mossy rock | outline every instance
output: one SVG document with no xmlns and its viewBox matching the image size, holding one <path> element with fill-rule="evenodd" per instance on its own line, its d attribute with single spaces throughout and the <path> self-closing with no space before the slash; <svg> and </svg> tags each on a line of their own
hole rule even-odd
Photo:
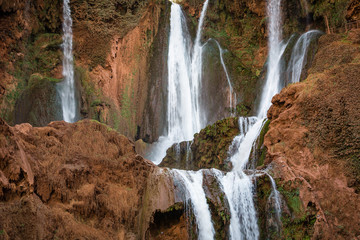
<svg viewBox="0 0 360 240">
<path fill-rule="evenodd" d="M 194 140 L 191 142 L 184 142 L 175 144 L 167 150 L 167 155 L 159 166 L 189 170 L 197 170 L 205 168 L 216 168 L 225 171 L 230 171 L 232 166 L 229 160 L 228 162 L 228 150 L 235 136 L 239 134 L 238 118 L 231 117 L 218 121 L 212 125 L 209 125 L 200 131 L 200 133 L 194 135 Z"/>
<path fill-rule="evenodd" d="M 49 122 L 62 119 L 61 105 L 60 100 L 56 88 L 56 82 L 60 81 L 60 80 L 52 78 L 43 77 L 38 74 L 34 74 L 30 77 L 29 84 L 20 95 L 15 105 L 15 124 L 25 123 L 29 123 L 34 126 L 46 126 Z"/>
<path fill-rule="evenodd" d="M 313 234 L 315 221 L 316 221 L 316 207 L 314 203 L 310 202 L 307 206 L 303 206 L 299 194 L 299 190 L 298 186 L 302 183 L 298 181 L 282 183 L 278 181 L 277 188 L 280 194 L 281 200 L 281 208 L 282 212 L 281 217 L 281 223 L 278 224 L 274 213 L 275 211 L 273 203 L 269 202 L 272 191 L 271 181 L 267 175 L 262 175 L 256 179 L 256 196 L 255 200 L 258 216 L 258 223 L 260 231 L 260 239 L 310 239 Z"/>
<path fill-rule="evenodd" d="M 61 18 L 62 14 L 62 4 L 63 4 L 61 0 L 47 0 L 43 1 L 38 1 L 36 5 L 35 4 L 36 9 L 35 14 L 37 21 L 33 30 L 33 33 L 36 34 L 40 32 L 60 32 L 62 22 Z"/>
<path fill-rule="evenodd" d="M 215 239 L 229 239 L 230 213 L 230 207 L 226 196 L 222 190 L 220 185 L 215 176 L 208 171 L 203 171 L 203 186 L 206 196 L 207 202 L 209 206 L 215 231 Z"/>
<path fill-rule="evenodd" d="M 267 216 L 266 207 L 268 199 L 272 191 L 272 188 L 271 183 L 269 179 L 266 175 L 259 176 L 261 177 L 256 178 L 256 193 L 255 204 L 258 216 L 258 224 L 260 232 L 260 239 L 266 239 L 269 234 L 269 231 L 267 227 Z"/>
<path fill-rule="evenodd" d="M 309 202 L 307 206 L 303 206 L 303 205 L 299 196 L 299 190 L 298 186 L 302 184 L 300 180 L 294 180 L 296 181 L 291 181 L 281 184 L 278 189 L 282 196 L 283 196 L 289 210 L 287 213 L 283 213 L 281 218 L 282 222 L 281 239 L 310 239 L 314 232 L 314 225 L 316 221 L 316 216 L 317 212 L 315 203 Z M 270 238 L 273 239 L 279 239 L 277 238 Z"/>
</svg>

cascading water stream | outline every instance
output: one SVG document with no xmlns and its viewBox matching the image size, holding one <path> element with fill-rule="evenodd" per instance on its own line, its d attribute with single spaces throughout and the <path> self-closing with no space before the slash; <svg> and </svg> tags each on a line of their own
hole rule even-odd
<svg viewBox="0 0 360 240">
<path fill-rule="evenodd" d="M 230 239 L 259 239 L 259 232 L 257 222 L 256 213 L 253 201 L 253 193 L 252 195 L 253 184 L 250 177 L 243 173 L 248 161 L 254 144 L 260 133 L 266 118 L 267 111 L 271 104 L 271 98 L 280 91 L 280 60 L 286 46 L 281 46 L 281 4 L 280 0 L 268 0 L 269 31 L 269 57 L 266 81 L 263 89 L 259 106 L 256 117 L 246 118 L 239 118 L 240 135 L 235 138 L 230 148 L 231 154 L 230 161 L 232 162 L 233 168 L 231 172 L 224 175 L 218 172 L 217 177 L 222 186 L 223 190 L 227 197 L 229 202 L 231 215 L 230 224 Z"/>
<path fill-rule="evenodd" d="M 69 4 L 69 0 L 64 0 L 63 5 L 63 45 L 62 43 L 63 51 L 63 72 L 64 80 L 60 83 L 58 83 L 58 90 L 61 100 L 62 105 L 63 119 L 67 122 L 76 122 L 76 110 L 75 89 L 74 76 L 73 55 L 72 51 L 73 45 L 72 22 L 71 14 L 71 10 Z"/>
<path fill-rule="evenodd" d="M 204 20 L 208 5 L 209 0 L 206 0 L 203 7 L 200 18 L 196 37 L 193 49 L 193 55 L 191 55 L 191 42 L 186 24 L 186 20 L 180 6 L 173 2 L 171 6 L 170 29 L 168 60 L 168 83 L 167 126 L 167 133 L 159 138 L 158 142 L 152 145 L 152 150 L 148 153 L 147 157 L 152 160 L 155 164 L 159 164 L 166 155 L 166 150 L 175 143 L 192 140 L 194 134 L 200 131 L 205 123 L 203 110 L 199 106 L 201 80 L 202 60 L 202 46 L 200 41 Z"/>
<path fill-rule="evenodd" d="M 268 0 L 267 13 L 269 17 L 269 38 L 268 42 L 269 50 L 267 73 L 266 81 L 262 93 L 260 103 L 257 113 L 258 118 L 265 118 L 267 111 L 271 105 L 271 101 L 272 97 L 280 91 L 280 63 L 281 57 L 285 49 L 285 46 L 282 46 L 281 42 L 282 38 L 281 22 L 281 0 Z"/>
<path fill-rule="evenodd" d="M 191 90 L 190 86 L 191 84 L 189 64 L 191 60 L 189 54 L 189 44 L 190 40 L 187 38 L 188 32 L 185 22 L 185 18 L 179 5 L 173 3 L 171 9 L 172 14 L 170 20 L 171 28 L 169 44 L 168 65 L 168 106 L 167 110 L 168 128 L 168 136 L 172 142 L 178 140 L 182 141 L 191 139 L 194 133 L 197 129 L 196 122 L 198 121 L 196 112 L 194 111 Z"/>
<path fill-rule="evenodd" d="M 215 232 L 211 218 L 211 214 L 207 202 L 205 193 L 202 186 L 203 180 L 203 174 L 202 170 L 196 172 L 190 171 L 179 170 L 173 169 L 172 173 L 175 179 L 182 184 L 185 191 L 185 201 L 190 201 L 195 217 L 197 225 L 198 231 L 198 239 L 205 240 L 213 240 Z"/>
<path fill-rule="evenodd" d="M 232 84 L 231 83 L 230 76 L 229 76 L 227 68 L 224 62 L 223 55 L 224 52 L 219 43 L 219 42 L 214 39 L 213 39 L 217 45 L 220 53 L 220 60 L 223 68 L 225 72 L 229 87 L 229 105 L 230 109 L 234 108 L 236 107 L 236 103 L 237 99 L 236 98 L 236 94 L 233 90 Z M 233 99 L 233 94 L 234 96 L 234 102 Z"/>
<path fill-rule="evenodd" d="M 240 134 L 234 139 L 229 151 L 230 158 L 233 168 L 231 172 L 225 173 L 214 169 L 210 171 L 217 179 L 228 201 L 231 215 L 230 222 L 230 239 L 258 239 L 260 235 L 257 223 L 257 219 L 253 196 L 253 175 L 246 175 L 246 170 L 251 152 L 255 145 L 266 119 L 266 115 L 271 103 L 272 97 L 280 91 L 280 85 L 281 60 L 288 43 L 282 43 L 281 18 L 281 0 L 269 0 L 267 10 L 269 18 L 269 54 L 267 74 L 256 116 L 244 118 L 240 116 L 239 121 Z M 160 138 L 155 146 L 158 150 L 153 151 L 154 155 L 148 157 L 158 164 L 166 154 L 166 150 L 175 143 L 191 140 L 194 133 L 198 132 L 203 127 L 204 121 L 202 121 L 203 112 L 199 107 L 199 99 L 201 86 L 202 62 L 202 53 L 204 45 L 200 42 L 202 29 L 205 15 L 209 1 L 206 0 L 202 10 L 192 55 L 190 49 L 191 44 L 185 18 L 179 5 L 173 2 L 171 8 L 170 31 L 168 62 L 168 71 L 169 75 L 168 82 L 167 135 Z M 185 197 L 184 201 L 190 201 L 195 216 L 199 239 L 213 239 L 215 234 L 210 212 L 203 186 L 203 170 L 196 172 L 171 169 L 175 183 L 181 184 Z M 279 193 L 276 188 L 275 182 L 269 175 L 273 189 L 271 197 L 275 200 L 276 217 L 280 224 L 281 208 Z M 231 93 L 232 89 L 229 75 L 223 60 L 223 51 L 219 43 L 214 39 L 219 49 L 221 63 L 225 72 Z M 234 102 L 230 97 L 230 107 Z"/>
<path fill-rule="evenodd" d="M 281 224 L 281 200 L 279 191 L 277 189 L 275 181 L 270 174 L 269 174 L 265 172 L 265 173 L 269 178 L 271 182 L 272 188 L 272 192 L 270 196 L 269 197 L 274 199 L 274 203 L 276 219 L 278 224 Z"/>
<path fill-rule="evenodd" d="M 231 172 L 224 174 L 217 170 L 213 170 L 214 174 L 220 183 L 223 191 L 228 199 L 231 214 L 230 223 L 230 239 L 259 239 L 259 231 L 257 223 L 256 211 L 254 206 L 252 190 L 253 186 L 251 178 L 245 174 L 243 170 L 248 160 L 254 142 L 257 137 L 263 123 L 255 117 L 250 118 L 239 118 L 239 124 L 240 134 L 236 137 L 234 139 L 230 148 L 231 155 L 230 160 L 233 166 L 233 168 Z"/>
<path fill-rule="evenodd" d="M 301 80 L 301 76 L 304 66 L 305 68 L 307 58 L 308 50 L 309 46 L 314 39 L 322 34 L 322 32 L 317 30 L 311 30 L 301 35 L 299 39 L 297 41 L 294 47 L 292 52 L 290 62 L 289 60 L 288 72 L 292 76 L 288 78 L 291 79 L 291 83 L 295 83 L 300 81 Z"/>
<path fill-rule="evenodd" d="M 202 30 L 209 2 L 209 0 L 205 0 L 200 17 L 196 36 L 195 40 L 191 64 L 191 84 L 192 100 L 192 104 L 193 110 L 197 117 L 195 123 L 196 129 L 197 131 L 193 133 L 199 132 L 206 123 L 203 119 L 205 119 L 205 114 L 201 108 L 199 104 L 200 96 L 200 91 L 202 75 L 202 61 L 203 61 L 202 57 L 203 47 L 201 43 Z"/>
</svg>

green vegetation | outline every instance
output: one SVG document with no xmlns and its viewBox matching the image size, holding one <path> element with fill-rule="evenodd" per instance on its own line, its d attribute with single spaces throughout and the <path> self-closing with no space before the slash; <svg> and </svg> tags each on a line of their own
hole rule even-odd
<svg viewBox="0 0 360 240">
<path fill-rule="evenodd" d="M 168 149 L 167 154 L 160 166 L 169 167 L 175 167 L 181 169 L 186 169 L 197 170 L 201 168 L 216 168 L 221 170 L 228 171 L 231 169 L 231 164 L 228 160 L 228 150 L 234 137 L 239 134 L 238 118 L 226 118 L 218 121 L 212 125 L 209 125 L 200 131 L 200 133 L 194 135 L 194 139 L 191 145 L 191 155 L 188 151 L 189 143 L 185 142 L 180 143 L 180 161 L 176 154 L 176 145 L 174 145 Z M 193 158 L 190 161 L 186 161 L 187 157 Z"/>
<path fill-rule="evenodd" d="M 223 55 L 224 61 L 229 71 L 230 76 L 234 89 L 242 98 L 242 104 L 246 106 L 252 106 L 256 88 L 256 83 L 260 75 L 263 66 L 264 56 L 259 55 L 260 48 L 267 44 L 264 37 L 265 25 L 264 18 L 257 15 L 249 9 L 245 2 L 241 1 L 235 5 L 231 2 L 227 0 L 220 0 L 210 3 L 205 22 L 206 26 L 203 31 L 203 39 L 207 39 L 212 38 L 217 40 L 225 51 Z M 193 33 L 198 23 L 196 12 L 190 19 L 193 24 L 190 28 Z M 248 110 L 240 114 L 248 114 Z M 195 3 L 189 3 L 194 5 L 197 7 Z"/>
<path fill-rule="evenodd" d="M 135 95 L 134 88 L 133 84 L 135 75 L 136 75 L 136 71 L 133 71 L 129 77 L 130 77 L 129 85 L 126 85 L 122 95 L 121 102 L 121 113 L 120 111 L 121 116 L 125 121 L 126 122 L 128 131 L 133 132 L 135 135 L 136 131 L 136 127 L 135 120 L 136 115 L 135 100 Z"/>
<path fill-rule="evenodd" d="M 256 165 L 259 167 L 264 165 L 265 157 L 266 159 L 267 149 L 263 144 L 264 142 L 264 138 L 269 129 L 270 122 L 268 119 L 264 124 L 263 128 L 262 128 L 259 136 L 256 142 L 256 146 L 255 153 L 251 153 L 255 155 L 256 162 L 257 160 Z"/>
<path fill-rule="evenodd" d="M 285 239 L 291 238 L 292 239 L 310 239 L 312 235 L 314 226 L 316 219 L 316 211 L 315 206 L 310 203 L 305 209 L 299 197 L 299 188 L 290 188 L 288 184 L 278 187 L 279 192 L 281 193 L 284 198 L 291 213 L 291 215 L 283 214 L 282 219 L 283 228 L 282 231 L 282 238 Z"/>
<path fill-rule="evenodd" d="M 37 24 L 35 24 L 35 28 L 33 30 L 33 34 L 36 34 L 46 32 L 52 32 L 52 33 L 61 31 L 60 30 L 61 24 L 61 19 L 62 11 L 58 10 L 61 9 L 62 4 L 62 0 L 55 0 L 53 1 L 44 1 L 40 4 L 36 5 L 36 16 Z"/>
<path fill-rule="evenodd" d="M 312 0 L 311 2 L 314 15 L 315 18 L 324 18 L 326 23 L 327 20 L 330 28 L 335 27 L 339 27 L 343 25 L 346 21 L 345 17 L 348 4 L 349 0 L 322 0 L 318 1 Z"/>
<path fill-rule="evenodd" d="M 264 139 L 265 135 L 268 131 L 269 130 L 270 120 L 267 120 L 264 125 L 260 133 L 260 140 L 259 144 L 263 145 L 262 144 L 264 143 Z"/>
<path fill-rule="evenodd" d="M 301 202 L 299 198 L 299 190 L 297 189 L 295 189 L 291 191 L 287 191 L 282 187 L 278 187 L 278 191 L 284 196 L 289 207 L 292 212 L 298 215 L 299 213 L 300 215 L 303 210 L 303 206 L 302 208 Z"/>
<path fill-rule="evenodd" d="M 256 183 L 256 194 L 257 196 L 256 201 L 256 205 L 258 216 L 258 222 L 260 233 L 260 239 L 266 239 L 269 234 L 270 229 L 267 229 L 267 225 L 266 227 L 267 221 L 267 203 L 270 195 L 272 191 L 272 188 L 271 183 L 269 179 L 266 175 L 261 175 L 263 176 L 258 177 Z"/>
<path fill-rule="evenodd" d="M 45 33 L 43 34 L 39 34 L 24 41 L 25 42 L 20 41 L 16 42 L 12 47 L 11 45 L 12 50 L 9 56 L 10 60 L 14 63 L 12 70 L 7 72 L 14 77 L 13 88 L 8 88 L 5 94 L 5 98 L 3 100 L 3 106 L 0 113 L 0 116 L 6 120 L 9 124 L 14 124 L 15 105 L 24 91 L 33 87 L 34 83 L 37 83 L 43 80 L 54 83 L 61 81 L 61 79 L 53 78 L 53 71 L 61 62 L 61 54 L 60 45 L 62 41 L 60 34 L 50 33 Z"/>
<path fill-rule="evenodd" d="M 248 116 L 248 115 L 250 112 L 250 108 L 246 106 L 243 104 L 238 104 L 236 107 L 236 114 L 239 116 Z"/>
</svg>

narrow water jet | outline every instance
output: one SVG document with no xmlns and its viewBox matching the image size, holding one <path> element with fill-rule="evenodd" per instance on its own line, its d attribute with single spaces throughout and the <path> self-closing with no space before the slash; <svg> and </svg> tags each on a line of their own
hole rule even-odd
<svg viewBox="0 0 360 240">
<path fill-rule="evenodd" d="M 272 177 L 271 175 L 266 172 L 265 173 L 269 178 L 271 182 L 272 187 L 272 191 L 269 197 L 270 198 L 271 198 L 274 200 L 275 214 L 277 222 L 277 224 L 281 225 L 281 200 L 279 191 L 277 189 L 275 181 Z M 277 227 L 280 228 L 280 226 Z"/>
<path fill-rule="evenodd" d="M 63 118 L 64 121 L 72 123 L 76 121 L 77 116 L 75 91 L 74 70 L 74 65 L 72 49 L 73 49 L 73 40 L 72 25 L 71 10 L 69 4 L 69 0 L 64 0 L 63 3 L 63 42 L 62 46 L 63 50 L 63 74 L 64 80 L 56 85 L 61 99 Z"/>
<path fill-rule="evenodd" d="M 236 107 L 237 100 L 236 98 L 236 94 L 233 90 L 230 77 L 226 66 L 223 57 L 224 51 L 220 45 L 219 42 L 214 39 L 213 39 L 217 45 L 220 53 L 220 60 L 223 68 L 226 75 L 227 80 L 229 88 L 229 106 L 231 110 L 232 114 L 233 114 L 232 108 L 233 109 L 237 108 Z"/>
</svg>

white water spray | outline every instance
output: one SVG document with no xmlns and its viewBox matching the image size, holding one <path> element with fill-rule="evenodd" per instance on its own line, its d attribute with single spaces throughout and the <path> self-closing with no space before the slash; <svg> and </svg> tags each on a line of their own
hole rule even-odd
<svg viewBox="0 0 360 240">
<path fill-rule="evenodd" d="M 202 129 L 206 123 L 205 118 L 205 114 L 201 108 L 199 104 L 200 96 L 200 91 L 202 75 L 202 60 L 203 47 L 201 44 L 202 29 L 209 2 L 209 0 L 206 0 L 203 7 L 200 17 L 196 36 L 195 40 L 191 64 L 191 81 L 192 103 L 192 107 L 195 114 L 197 116 L 194 123 L 197 129 L 196 133 Z"/>
<path fill-rule="evenodd" d="M 271 105 L 271 101 L 272 97 L 280 91 L 280 61 L 283 53 L 286 47 L 281 45 L 282 36 L 281 23 L 281 0 L 268 0 L 267 13 L 269 17 L 269 41 L 268 39 L 269 53 L 268 64 L 266 81 L 263 89 L 259 109 L 258 107 L 257 116 L 260 118 L 265 118 L 267 111 Z"/>
<path fill-rule="evenodd" d="M 311 30 L 301 35 L 299 39 L 297 41 L 293 49 L 289 63 L 288 70 L 289 74 L 291 74 L 291 83 L 295 83 L 300 81 L 301 79 L 301 75 L 304 67 L 305 67 L 308 54 L 308 50 L 310 43 L 315 39 L 313 38 L 319 37 L 322 33 L 321 31 L 315 30 Z"/>
<path fill-rule="evenodd" d="M 203 240 L 210 240 L 214 239 L 215 232 L 211 218 L 211 214 L 207 202 L 205 193 L 202 186 L 203 180 L 203 173 L 201 170 L 196 172 L 179 170 L 174 169 L 172 171 L 174 178 L 181 182 L 186 190 L 185 195 L 186 199 L 184 200 L 188 201 L 190 200 L 194 213 L 196 220 L 198 231 L 198 239 Z"/>
<path fill-rule="evenodd" d="M 63 119 L 67 122 L 76 122 L 76 112 L 75 89 L 74 77 L 73 56 L 72 50 L 73 46 L 72 21 L 71 14 L 71 10 L 69 4 L 69 0 L 64 0 L 63 5 L 63 19 L 64 17 L 63 26 L 63 45 L 62 43 L 63 51 L 63 72 L 64 80 L 58 84 L 58 89 L 61 100 L 62 105 Z"/>
<path fill-rule="evenodd" d="M 192 56 L 191 55 L 189 33 L 186 24 L 186 20 L 180 6 L 173 2 L 171 7 L 170 30 L 168 61 L 168 94 L 167 117 L 167 133 L 159 138 L 158 142 L 153 144 L 151 152 L 148 153 L 147 157 L 152 160 L 155 164 L 159 164 L 166 155 L 166 150 L 175 143 L 192 140 L 194 134 L 200 131 L 206 122 L 204 118 L 205 114 L 199 106 L 201 81 L 202 59 L 202 48 L 200 40 L 204 21 L 208 5 L 209 0 L 206 0 L 203 7 L 200 18 Z"/>
<path fill-rule="evenodd" d="M 270 174 L 269 174 L 265 172 L 265 173 L 269 178 L 271 182 L 272 188 L 272 192 L 270 196 L 269 197 L 274 199 L 275 214 L 276 218 L 278 224 L 281 224 L 281 200 L 279 191 L 277 189 L 275 181 Z"/>
</svg>

